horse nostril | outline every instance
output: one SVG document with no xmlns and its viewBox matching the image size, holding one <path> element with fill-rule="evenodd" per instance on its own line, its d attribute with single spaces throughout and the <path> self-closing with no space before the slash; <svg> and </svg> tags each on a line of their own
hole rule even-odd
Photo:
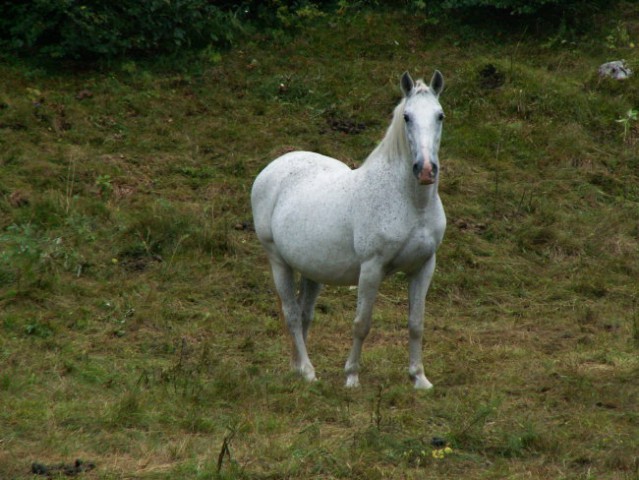
<svg viewBox="0 0 639 480">
<path fill-rule="evenodd" d="M 438 165 L 432 162 L 431 161 L 432 171 L 432 177 L 436 177 L 438 172 Z"/>
<path fill-rule="evenodd" d="M 421 162 L 417 162 L 413 164 L 413 172 L 415 176 L 419 177 L 419 175 L 423 167 L 423 163 Z"/>
</svg>

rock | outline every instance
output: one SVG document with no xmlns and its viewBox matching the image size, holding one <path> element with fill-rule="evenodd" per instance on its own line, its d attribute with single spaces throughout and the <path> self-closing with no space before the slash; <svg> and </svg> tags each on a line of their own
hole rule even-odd
<svg viewBox="0 0 639 480">
<path fill-rule="evenodd" d="M 496 67 L 492 64 L 487 64 L 479 71 L 479 75 L 480 83 L 481 87 L 485 89 L 495 89 L 501 87 L 505 82 L 505 73 L 498 71 Z"/>
<path fill-rule="evenodd" d="M 234 229 L 240 231 L 246 231 L 253 232 L 255 231 L 254 227 L 251 222 L 247 221 L 243 221 L 234 225 Z"/>
<path fill-rule="evenodd" d="M 616 61 L 613 61 L 602 64 L 599 68 L 598 71 L 600 77 L 607 77 L 618 80 L 623 80 L 629 78 L 632 74 L 632 70 L 626 66 L 625 60 L 620 60 Z"/>
<path fill-rule="evenodd" d="M 94 469 L 97 466 L 91 462 L 85 462 L 77 458 L 73 464 L 66 464 L 46 465 L 38 462 L 34 462 L 31 467 L 31 473 L 37 475 L 42 475 L 51 478 L 57 478 L 63 475 L 66 476 L 76 476 L 80 474 Z"/>
<path fill-rule="evenodd" d="M 16 190 L 8 196 L 8 201 L 11 206 L 15 208 L 19 208 L 28 205 L 30 201 L 28 194 L 20 190 Z"/>
<path fill-rule="evenodd" d="M 84 89 L 77 93 L 76 98 L 78 100 L 82 100 L 93 97 L 93 93 L 87 89 Z"/>
<path fill-rule="evenodd" d="M 433 437 L 431 440 L 431 445 L 436 448 L 442 448 L 446 447 L 447 443 L 445 439 L 440 437 Z"/>
</svg>

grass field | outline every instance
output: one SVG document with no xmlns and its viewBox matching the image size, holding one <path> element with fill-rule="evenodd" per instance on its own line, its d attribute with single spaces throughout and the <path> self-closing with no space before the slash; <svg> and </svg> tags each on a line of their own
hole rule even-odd
<svg viewBox="0 0 639 480">
<path fill-rule="evenodd" d="M 32 462 L 50 466 L 82 460 L 96 465 L 81 478 L 234 479 L 431 479 L 639 479 L 639 124 L 628 112 L 639 108 L 639 76 L 620 83 L 597 78 L 600 63 L 623 58 L 639 71 L 639 8 L 629 4 L 605 18 L 587 37 L 535 35 L 531 30 L 490 32 L 428 25 L 422 18 L 399 13 L 351 12 L 340 18 L 324 18 L 277 44 L 253 38 L 227 52 L 197 56 L 188 69 L 166 71 L 145 62 L 128 61 L 110 70 L 54 73 L 25 62 L 5 62 L 0 68 L 0 479 L 32 478 Z M 308 347 L 320 381 L 309 386 L 289 372 L 289 341 L 282 328 L 267 262 L 251 228 L 249 193 L 253 179 L 270 160 L 288 149 L 314 150 L 359 165 L 383 135 L 400 95 L 398 80 L 404 69 L 427 80 L 437 67 L 448 81 L 441 99 L 447 116 L 442 143 L 440 189 L 449 224 L 428 298 L 424 349 L 426 374 L 436 387 L 430 393 L 414 392 L 407 377 L 406 280 L 399 276 L 387 279 L 378 298 L 372 331 L 363 349 L 362 389 L 345 390 L 343 367 L 350 345 L 356 290 L 327 286 L 320 299 Z M 432 445 L 432 437 L 440 438 L 451 450 Z"/>
</svg>

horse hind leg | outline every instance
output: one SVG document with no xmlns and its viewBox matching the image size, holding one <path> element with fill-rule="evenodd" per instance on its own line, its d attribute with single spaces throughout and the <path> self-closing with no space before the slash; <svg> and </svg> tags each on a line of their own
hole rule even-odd
<svg viewBox="0 0 639 480">
<path fill-rule="evenodd" d="M 321 284 L 302 276 L 300 286 L 300 290 L 298 298 L 302 316 L 302 324 L 304 341 L 306 344 L 309 329 L 313 319 L 316 300 L 321 290 Z"/>
<path fill-rule="evenodd" d="M 295 276 L 291 267 L 284 262 L 277 259 L 271 259 L 271 264 L 274 282 L 279 297 L 282 315 L 291 336 L 293 349 L 292 362 L 293 369 L 299 373 L 308 381 L 312 381 L 316 380 L 314 367 L 312 365 L 308 356 L 305 341 L 305 330 L 303 324 L 303 313 L 295 291 Z"/>
</svg>

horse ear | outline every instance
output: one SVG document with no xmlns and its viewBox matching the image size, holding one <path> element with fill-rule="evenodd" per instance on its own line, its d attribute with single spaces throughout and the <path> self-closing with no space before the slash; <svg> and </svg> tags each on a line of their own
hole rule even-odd
<svg viewBox="0 0 639 480">
<path fill-rule="evenodd" d="M 402 75 L 401 77 L 400 84 L 402 91 L 405 96 L 408 96 L 413 89 L 414 87 L 414 82 L 407 70 Z"/>
<path fill-rule="evenodd" d="M 434 73 L 430 83 L 430 88 L 438 97 L 444 88 L 444 80 L 443 76 L 439 70 L 436 70 Z"/>
</svg>

